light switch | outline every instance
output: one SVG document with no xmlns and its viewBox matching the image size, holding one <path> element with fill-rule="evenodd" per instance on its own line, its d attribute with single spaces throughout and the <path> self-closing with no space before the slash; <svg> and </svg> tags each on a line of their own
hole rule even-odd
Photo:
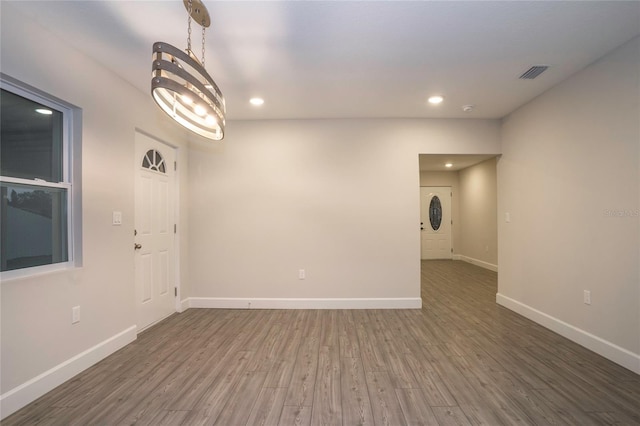
<svg viewBox="0 0 640 426">
<path fill-rule="evenodd" d="M 80 306 L 76 306 L 72 308 L 72 324 L 74 324 L 80 322 Z"/>
<path fill-rule="evenodd" d="M 122 223 L 122 212 L 118 211 L 113 211 L 112 220 L 112 224 L 115 225 L 121 225 Z"/>
<path fill-rule="evenodd" d="M 505 215 L 505 221 L 506 223 L 510 223 L 511 221 L 511 217 L 509 212 L 506 212 Z"/>
</svg>

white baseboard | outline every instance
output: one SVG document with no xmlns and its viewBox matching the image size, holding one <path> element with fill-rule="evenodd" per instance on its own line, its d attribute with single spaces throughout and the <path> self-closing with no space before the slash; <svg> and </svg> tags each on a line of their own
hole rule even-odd
<svg viewBox="0 0 640 426">
<path fill-rule="evenodd" d="M 498 265 L 493 264 L 486 262 L 473 258 L 466 256 L 458 254 L 454 255 L 453 254 L 453 259 L 456 260 L 461 260 L 478 266 L 495 272 L 498 272 Z"/>
<path fill-rule="evenodd" d="M 191 297 L 188 304 L 190 308 L 246 309 L 419 309 L 423 306 L 421 298 L 349 298 L 345 299 L 331 298 L 213 298 Z"/>
<path fill-rule="evenodd" d="M 95 364 L 136 339 L 136 326 L 134 325 L 85 351 L 73 357 L 28 381 L 0 395 L 0 420 L 5 418 L 76 375 Z"/>
<path fill-rule="evenodd" d="M 549 315 L 533 308 L 520 302 L 498 293 L 496 296 L 496 302 L 501 305 L 521 315 L 598 354 L 640 375 L 640 354 L 636 354 L 630 351 Z"/>
<path fill-rule="evenodd" d="M 179 312 L 182 312 L 188 309 L 189 309 L 190 305 L 189 298 L 185 298 L 187 299 L 182 299 L 180 302 L 180 308 L 181 308 Z"/>
</svg>

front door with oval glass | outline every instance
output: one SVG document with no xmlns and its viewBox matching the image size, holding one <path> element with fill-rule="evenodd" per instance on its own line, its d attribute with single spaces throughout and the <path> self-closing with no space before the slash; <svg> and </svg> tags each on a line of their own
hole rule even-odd
<svg viewBox="0 0 640 426">
<path fill-rule="evenodd" d="M 421 259 L 452 259 L 451 226 L 451 187 L 421 187 Z"/>
</svg>

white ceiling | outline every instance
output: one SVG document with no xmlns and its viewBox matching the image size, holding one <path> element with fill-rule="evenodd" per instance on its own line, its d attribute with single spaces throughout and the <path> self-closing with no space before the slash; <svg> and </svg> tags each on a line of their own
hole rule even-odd
<svg viewBox="0 0 640 426">
<path fill-rule="evenodd" d="M 228 119 L 436 117 L 500 118 L 640 33 L 640 2 L 604 1 L 469 1 L 411 1 L 264 1 L 260 2 L 203 0 L 214 21 L 206 34 L 206 67 L 226 96 Z M 187 14 L 181 0 L 151 1 L 53 1 L 11 1 L 14 6 L 80 50 L 93 57 L 143 91 L 150 93 L 151 48 L 154 42 L 163 41 L 181 48 L 186 48 Z M 550 69 L 534 80 L 519 80 L 518 76 L 534 64 L 552 65 Z M 436 107 L 426 103 L 427 96 L 435 93 L 445 95 L 445 103 Z M 247 102 L 253 96 L 262 96 L 266 102 L 260 109 Z M 196 26 L 193 32 L 194 51 L 200 50 L 200 28 Z M 477 107 L 470 113 L 463 112 L 461 106 L 472 103 Z"/>
</svg>

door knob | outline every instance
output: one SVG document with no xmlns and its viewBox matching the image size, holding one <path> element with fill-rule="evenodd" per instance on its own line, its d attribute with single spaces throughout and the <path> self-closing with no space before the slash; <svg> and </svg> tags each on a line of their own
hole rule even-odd
<svg viewBox="0 0 640 426">
<path fill-rule="evenodd" d="M 134 246 L 134 250 L 138 250 L 142 248 L 142 245 L 141 244 L 135 243 Z"/>
</svg>

